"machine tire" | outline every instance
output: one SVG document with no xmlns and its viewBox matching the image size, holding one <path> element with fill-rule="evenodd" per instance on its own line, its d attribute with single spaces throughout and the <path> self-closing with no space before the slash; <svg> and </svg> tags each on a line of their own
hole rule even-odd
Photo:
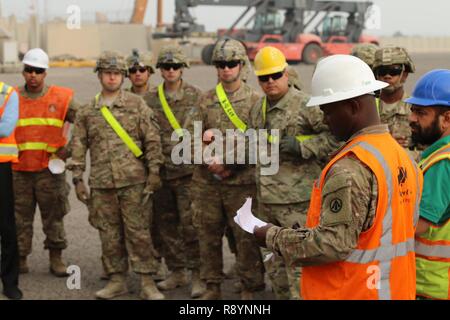
<svg viewBox="0 0 450 320">
<path fill-rule="evenodd" d="M 317 44 L 315 43 L 311 43 L 306 46 L 303 51 L 302 56 L 302 61 L 307 64 L 316 64 L 318 61 L 323 55 L 323 51 L 321 47 Z"/>
<path fill-rule="evenodd" d="M 203 63 L 205 63 L 207 65 L 211 65 L 212 61 L 212 56 L 215 45 L 213 44 L 208 44 L 202 49 L 201 56 Z"/>
</svg>

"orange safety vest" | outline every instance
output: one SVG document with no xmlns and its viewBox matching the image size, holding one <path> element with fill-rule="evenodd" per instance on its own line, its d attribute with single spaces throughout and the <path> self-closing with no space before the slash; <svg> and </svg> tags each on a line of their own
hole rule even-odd
<svg viewBox="0 0 450 320">
<path fill-rule="evenodd" d="M 0 163 L 10 162 L 14 163 L 18 163 L 18 151 L 14 130 L 10 136 L 0 138 Z M 3 101 L 2 105 L 0 108 L 0 119 L 3 114 L 10 97 L 11 93 L 14 91 L 14 87 L 9 86 L 2 82 L 0 82 L 0 96 Z"/>
<path fill-rule="evenodd" d="M 63 133 L 64 123 L 70 102 L 73 96 L 73 92 L 71 89 L 54 86 L 50 86 L 47 93 L 43 96 L 37 99 L 31 99 L 20 95 L 19 106 L 19 120 L 16 129 L 16 138 L 19 150 L 19 163 L 13 165 L 13 170 L 20 171 L 38 172 L 48 167 L 49 158 L 51 154 L 55 152 L 66 144 L 67 140 Z"/>
<path fill-rule="evenodd" d="M 350 153 L 354 154 L 359 160 L 370 168 L 377 178 L 378 188 L 378 198 L 375 218 L 371 227 L 360 234 L 357 246 L 345 260 L 321 265 L 304 267 L 301 282 L 302 296 L 306 299 L 360 300 L 377 299 L 381 300 L 398 299 L 415 299 L 416 271 L 415 267 L 414 234 L 419 215 L 419 205 L 422 188 L 423 176 L 415 163 L 388 133 L 359 136 L 346 145 L 326 166 L 314 186 L 307 218 L 307 228 L 316 228 L 320 223 L 322 192 L 328 171 L 337 161 Z"/>
</svg>

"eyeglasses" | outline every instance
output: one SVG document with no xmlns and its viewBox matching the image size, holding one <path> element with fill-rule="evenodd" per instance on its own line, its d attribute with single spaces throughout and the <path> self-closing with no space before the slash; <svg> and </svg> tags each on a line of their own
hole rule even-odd
<svg viewBox="0 0 450 320">
<path fill-rule="evenodd" d="M 134 74 L 138 72 L 139 71 L 141 73 L 145 73 L 148 69 L 144 67 L 136 68 L 137 67 L 133 67 L 128 70 L 130 74 Z"/>
<path fill-rule="evenodd" d="M 268 82 L 270 78 L 271 79 L 274 80 L 274 81 L 279 79 L 283 76 L 284 72 L 282 71 L 283 72 L 279 72 L 267 75 L 258 76 L 259 81 L 262 82 Z"/>
<path fill-rule="evenodd" d="M 230 61 L 218 61 L 214 63 L 216 67 L 216 68 L 225 69 L 225 67 L 228 67 L 228 69 L 232 69 L 239 65 L 240 63 L 241 62 L 237 60 L 234 60 Z"/>
<path fill-rule="evenodd" d="M 182 68 L 183 66 L 183 64 L 167 63 L 165 64 L 161 64 L 160 67 L 165 70 L 168 71 L 170 71 L 172 68 L 175 72 L 176 71 Z"/>
<path fill-rule="evenodd" d="M 391 76 L 397 76 L 401 74 L 403 70 L 403 66 L 381 66 L 375 70 L 377 75 L 382 77 L 388 75 L 388 74 Z"/>
<path fill-rule="evenodd" d="M 31 73 L 41 74 L 45 72 L 47 70 L 43 68 L 40 68 L 27 66 L 25 67 L 24 68 L 24 72 L 32 74 Z"/>
</svg>

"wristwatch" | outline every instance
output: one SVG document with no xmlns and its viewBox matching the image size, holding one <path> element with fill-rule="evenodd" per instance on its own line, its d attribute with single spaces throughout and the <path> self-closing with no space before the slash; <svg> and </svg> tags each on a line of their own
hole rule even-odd
<svg viewBox="0 0 450 320">
<path fill-rule="evenodd" d="M 83 181 L 83 179 L 78 177 L 74 177 L 72 180 L 73 183 L 75 187 L 78 183 Z"/>
</svg>

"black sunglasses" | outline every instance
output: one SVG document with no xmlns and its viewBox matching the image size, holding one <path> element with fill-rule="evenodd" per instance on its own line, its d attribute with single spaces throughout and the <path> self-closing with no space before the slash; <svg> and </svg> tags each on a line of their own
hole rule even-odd
<svg viewBox="0 0 450 320">
<path fill-rule="evenodd" d="M 225 69 L 225 67 L 228 67 L 228 69 L 232 69 L 239 65 L 241 61 L 235 60 L 231 61 L 218 61 L 214 63 L 216 67 L 216 68 Z"/>
<path fill-rule="evenodd" d="M 128 70 L 130 74 L 134 74 L 138 72 L 139 71 L 141 73 L 145 73 L 148 69 L 144 67 L 136 68 L 137 67 L 133 67 Z"/>
<path fill-rule="evenodd" d="M 279 72 L 267 75 L 258 76 L 259 81 L 262 82 L 268 82 L 270 78 L 274 80 L 274 81 L 279 79 L 283 76 L 284 72 L 284 71 L 280 72 Z"/>
<path fill-rule="evenodd" d="M 30 73 L 42 74 L 47 70 L 43 68 L 40 68 L 27 66 L 25 67 L 24 68 L 24 72 L 28 73 L 32 74 Z"/>
<path fill-rule="evenodd" d="M 403 67 L 401 66 L 382 66 L 376 69 L 376 74 L 379 76 L 385 76 L 389 74 L 391 76 L 397 76 L 401 74 L 403 70 Z"/>
<path fill-rule="evenodd" d="M 165 70 L 168 71 L 170 71 L 172 68 L 175 72 L 176 71 L 182 68 L 183 66 L 183 64 L 175 64 L 171 63 L 167 63 L 165 64 L 161 64 L 160 67 Z"/>
</svg>

